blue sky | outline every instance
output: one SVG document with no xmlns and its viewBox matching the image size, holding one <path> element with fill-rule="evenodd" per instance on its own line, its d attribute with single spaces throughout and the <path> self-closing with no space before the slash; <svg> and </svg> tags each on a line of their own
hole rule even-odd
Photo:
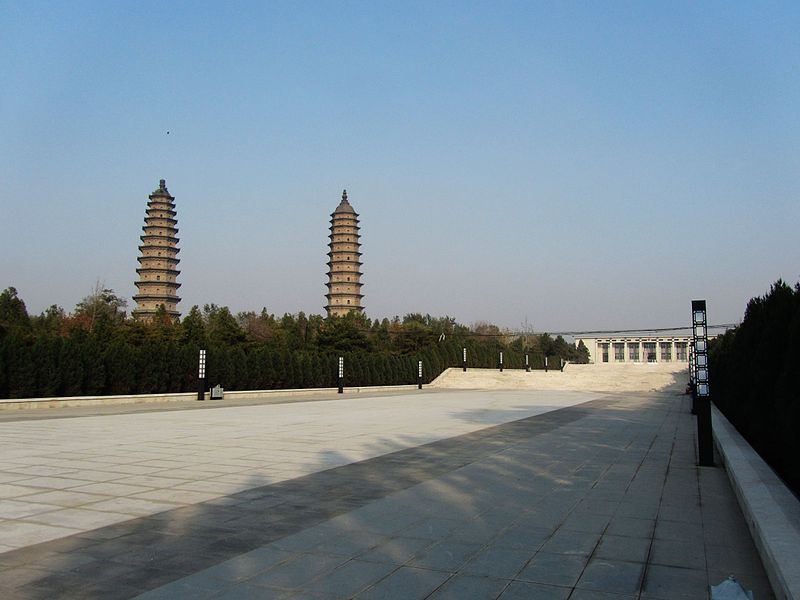
<svg viewBox="0 0 800 600">
<path fill-rule="evenodd" d="M 362 218 L 365 308 L 372 318 L 419 312 L 453 316 L 465 324 L 485 319 L 514 329 L 526 322 L 538 331 L 675 326 L 688 321 L 690 299 L 707 298 L 711 322 L 738 321 L 749 298 L 763 293 L 779 276 L 793 283 L 800 279 L 800 35 L 800 3 L 274 2 L 264 3 L 0 2 L 0 205 L 5 228 L 0 240 L 0 286 L 14 285 L 33 313 L 55 302 L 69 310 L 101 280 L 127 298 L 135 293 L 137 247 L 147 197 L 163 176 L 176 199 L 181 241 L 181 309 L 212 302 L 240 310 L 323 313 L 328 218 L 345 187 Z"/>
</svg>

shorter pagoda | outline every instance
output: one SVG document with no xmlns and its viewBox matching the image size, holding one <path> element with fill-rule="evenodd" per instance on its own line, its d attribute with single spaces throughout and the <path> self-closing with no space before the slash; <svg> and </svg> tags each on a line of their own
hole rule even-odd
<svg viewBox="0 0 800 600">
<path fill-rule="evenodd" d="M 358 215 L 348 201 L 346 189 L 344 190 L 340 204 L 331 215 L 328 273 L 328 289 L 326 309 L 328 316 L 343 316 L 353 311 L 363 312 L 361 288 L 361 261 L 359 223 Z"/>
<path fill-rule="evenodd" d="M 168 316 L 177 319 L 181 316 L 176 306 L 181 299 L 177 295 L 177 289 L 181 286 L 176 280 L 179 273 L 177 267 L 179 263 L 178 254 L 177 222 L 174 199 L 167 190 L 165 180 L 161 179 L 158 188 L 149 197 L 143 229 L 144 234 L 140 238 L 143 244 L 138 247 L 141 255 L 138 259 L 140 266 L 137 270 L 140 279 L 135 283 L 139 292 L 133 298 L 137 305 L 132 314 L 138 319 L 150 321 L 162 306 Z"/>
</svg>

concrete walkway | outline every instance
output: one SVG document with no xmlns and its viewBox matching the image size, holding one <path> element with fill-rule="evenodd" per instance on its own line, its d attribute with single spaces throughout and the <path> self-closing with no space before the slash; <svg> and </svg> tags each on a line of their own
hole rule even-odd
<svg viewBox="0 0 800 600">
<path fill-rule="evenodd" d="M 143 598 L 499 598 L 708 598 L 707 588 L 733 573 L 759 600 L 771 597 L 767 581 L 723 469 L 694 466 L 694 424 L 684 397 L 665 394 L 595 396 L 575 393 L 460 392 L 367 399 L 289 405 L 281 422 L 279 405 L 3 424 L 0 430 L 6 443 L 17 434 L 19 447 L 10 462 L 24 464 L 44 441 L 51 446 L 70 422 L 84 433 L 72 457 L 51 453 L 57 468 L 68 469 L 77 461 L 102 462 L 102 448 L 136 440 L 127 452 L 106 451 L 114 469 L 78 464 L 85 473 L 108 472 L 125 465 L 156 469 L 150 472 L 122 471 L 122 476 L 142 476 L 148 481 L 99 483 L 148 487 L 173 495 L 156 497 L 137 490 L 101 500 L 92 497 L 75 509 L 61 506 L 71 494 L 103 495 L 101 491 L 65 487 L 39 515 L 8 517 L 8 523 L 77 529 L 41 543 L 0 530 L 0 544 L 17 547 L 0 554 L 0 585 L 4 598 Z M 191 473 L 195 484 L 233 475 L 213 468 L 263 472 L 274 467 L 283 479 L 232 478 L 239 491 L 213 490 L 215 498 L 192 497 L 186 480 L 164 482 Z M 65 473 L 35 474 L 0 485 L 35 489 L 15 497 L 11 507 L 46 503 L 30 480 L 40 478 L 72 479 Z M 125 515 L 125 519 L 95 528 L 86 525 L 87 512 Z M 131 518 L 137 502 L 161 502 L 169 506 Z M 9 434 L 12 425 L 45 428 Z M 132 417 L 151 419 L 131 429 Z M 265 439 L 274 443 L 275 456 L 264 448 Z M 169 414 L 178 422 L 164 425 Z M 292 464 L 293 452 L 304 458 Z"/>
</svg>

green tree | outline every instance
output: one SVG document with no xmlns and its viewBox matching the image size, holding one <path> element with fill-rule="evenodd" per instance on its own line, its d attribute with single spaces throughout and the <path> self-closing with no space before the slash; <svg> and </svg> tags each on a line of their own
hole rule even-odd
<svg viewBox="0 0 800 600">
<path fill-rule="evenodd" d="M 334 316 L 327 319 L 319 334 L 319 347 L 326 351 L 339 354 L 362 350 L 369 350 L 371 345 L 362 327 L 364 321 L 355 317 L 353 312 L 343 317 Z"/>
<path fill-rule="evenodd" d="M 84 365 L 83 355 L 84 351 L 84 343 L 87 337 L 86 333 L 80 329 L 74 329 L 67 338 L 61 347 L 59 361 L 59 373 L 60 391 L 58 395 L 69 396 L 83 395 Z"/>
<path fill-rule="evenodd" d="M 8 361 L 7 370 L 10 393 L 10 397 L 21 398 L 37 396 L 36 377 L 36 366 L 35 357 L 29 340 L 16 333 L 10 336 L 13 351 L 5 357 Z"/>
<path fill-rule="evenodd" d="M 135 368 L 137 365 L 134 348 L 121 337 L 113 340 L 106 349 L 104 357 L 106 378 L 105 393 L 115 395 L 129 394 L 134 387 L 134 380 L 137 375 Z"/>
<path fill-rule="evenodd" d="M 30 319 L 37 336 L 54 336 L 61 335 L 63 326 L 66 316 L 64 309 L 54 304 L 37 317 Z"/>
<path fill-rule="evenodd" d="M 24 301 L 18 297 L 17 290 L 13 287 L 7 287 L 0 295 L 0 334 L 11 329 L 20 329 L 26 331 L 30 329 L 31 323 Z"/>
<path fill-rule="evenodd" d="M 797 434 L 800 423 L 800 404 L 797 400 L 797 390 L 800 385 L 800 372 L 797 368 L 797 349 L 800 344 L 800 283 L 793 288 L 779 279 L 764 297 L 754 298 L 749 302 L 741 325 L 711 343 L 710 352 L 711 391 L 714 402 L 750 443 L 796 492 L 800 492 L 800 445 Z"/>
<path fill-rule="evenodd" d="M 232 346 L 241 343 L 245 340 L 245 335 L 238 323 L 227 307 L 219 307 L 212 305 L 204 305 L 204 310 L 209 342 L 213 345 L 222 346 Z"/>
<path fill-rule="evenodd" d="M 59 365 L 58 363 L 62 341 L 59 337 L 50 337 L 40 336 L 35 339 L 32 349 L 36 370 L 36 390 L 35 394 L 40 397 L 49 397 L 57 395 L 60 383 L 59 376 Z"/>
<path fill-rule="evenodd" d="M 579 364 L 589 364 L 589 353 L 588 349 L 584 343 L 583 340 L 579 340 L 577 347 L 577 355 L 576 362 Z"/>
<path fill-rule="evenodd" d="M 182 320 L 179 327 L 180 331 L 178 338 L 183 345 L 187 345 L 198 349 L 207 347 L 207 341 L 206 328 L 203 316 L 200 311 L 197 305 L 193 305 L 186 316 Z"/>
</svg>

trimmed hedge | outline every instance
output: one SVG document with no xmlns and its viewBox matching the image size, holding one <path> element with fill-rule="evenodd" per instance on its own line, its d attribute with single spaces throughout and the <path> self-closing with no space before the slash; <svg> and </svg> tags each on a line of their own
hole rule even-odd
<svg viewBox="0 0 800 600">
<path fill-rule="evenodd" d="M 800 361 L 800 283 L 793 288 L 779 279 L 765 296 L 752 299 L 748 304 L 743 321 L 740 326 L 713 341 L 710 348 L 712 400 L 747 440 L 796 493 L 800 493 Z"/>
</svg>

